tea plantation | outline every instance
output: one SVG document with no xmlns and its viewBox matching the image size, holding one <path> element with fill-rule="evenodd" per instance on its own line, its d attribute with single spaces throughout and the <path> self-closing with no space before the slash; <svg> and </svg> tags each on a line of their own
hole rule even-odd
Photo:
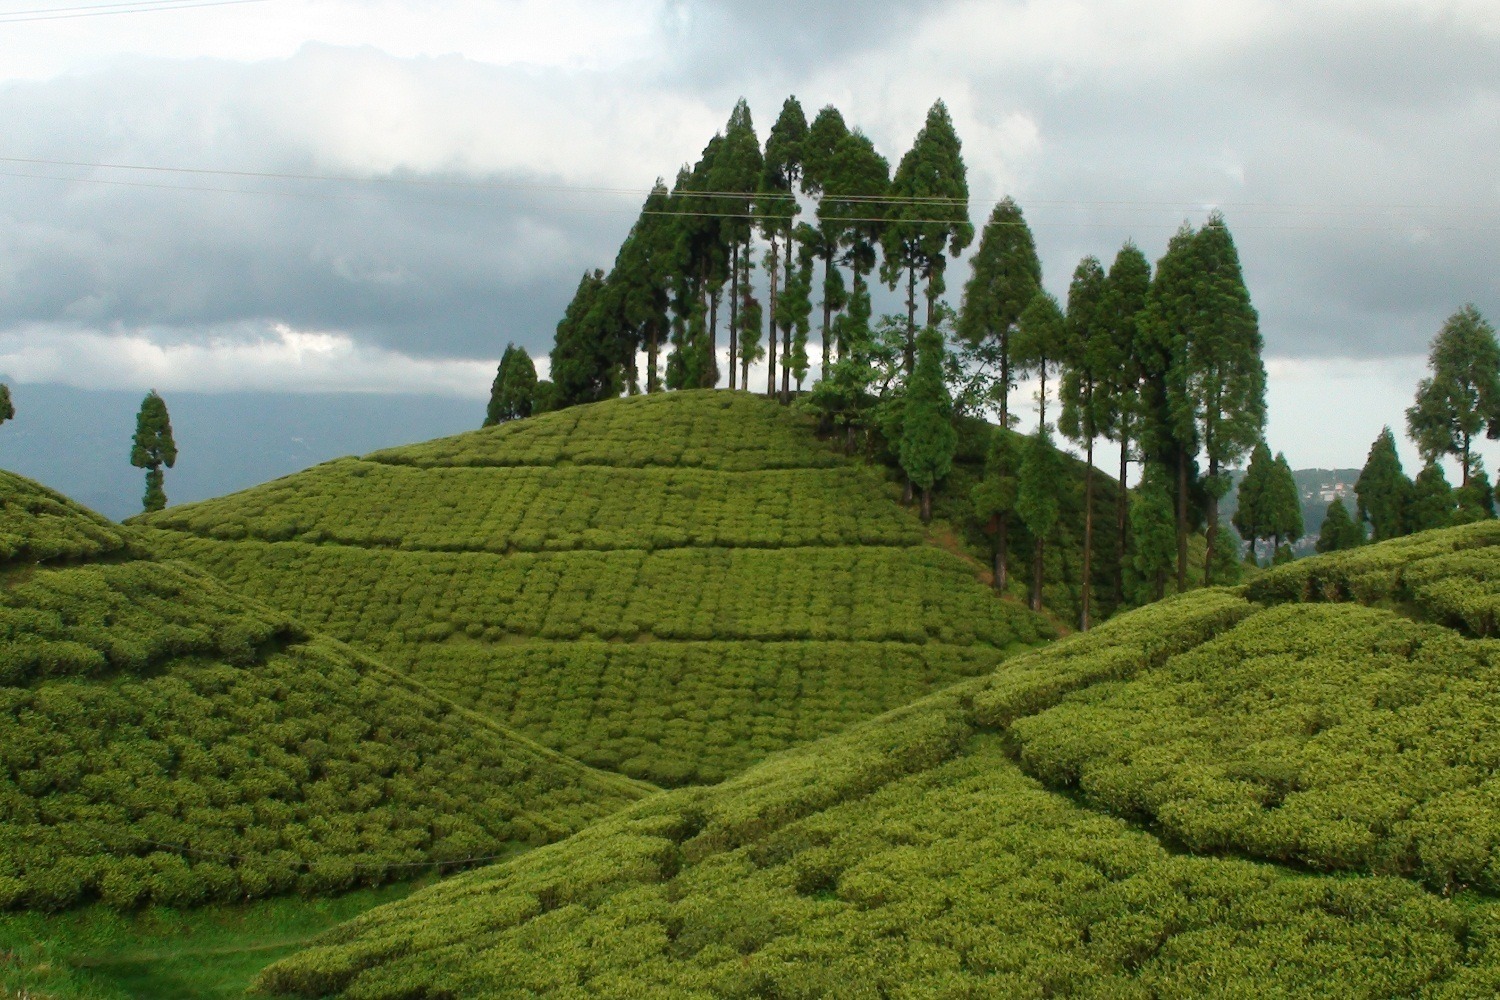
<svg viewBox="0 0 1500 1000">
<path fill-rule="evenodd" d="M 830 733 L 995 666 L 1003 657 L 1054 635 L 1047 620 L 989 593 L 974 562 L 924 543 L 920 523 L 879 473 L 816 442 L 804 420 L 769 401 L 739 393 L 685 392 L 620 399 L 566 410 L 433 442 L 330 463 L 232 496 L 164 511 L 135 521 L 143 545 L 202 566 L 237 591 L 289 611 L 312 627 L 352 644 L 465 705 L 587 763 L 663 784 L 717 782 L 776 750 Z"/>
<path fill-rule="evenodd" d="M 329 894 L 441 867 L 458 868 L 562 837 L 650 791 L 649 786 L 588 769 L 481 719 L 341 643 L 312 635 L 286 616 L 231 594 L 199 569 L 136 557 L 117 527 L 20 477 L 0 472 L 0 507 L 6 556 L 0 562 L 0 908 L 58 909 L 96 900 L 121 909 L 152 903 L 176 906 L 290 893 Z"/>
<path fill-rule="evenodd" d="M 1500 686 L 1495 683 L 1500 644 L 1444 627 L 1449 612 L 1413 596 L 1440 583 L 1471 604 L 1500 566 L 1493 528 L 1476 525 L 1268 573 L 1250 591 L 1202 590 L 1133 612 L 821 741 L 783 752 L 716 787 L 669 790 L 604 819 L 574 837 L 503 864 L 459 876 L 364 915 L 262 973 L 259 986 L 275 995 L 306 997 L 1101 997 L 1484 997 L 1500 993 L 1500 814 Z M 1365 603 L 1342 601 L 1334 588 L 1299 584 L 1339 568 L 1340 579 L 1387 580 Z"/>
</svg>

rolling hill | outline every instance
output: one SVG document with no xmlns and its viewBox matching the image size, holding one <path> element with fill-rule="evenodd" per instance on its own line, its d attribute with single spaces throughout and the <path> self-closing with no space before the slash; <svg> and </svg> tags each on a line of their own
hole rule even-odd
<svg viewBox="0 0 1500 1000">
<path fill-rule="evenodd" d="M 0 908 L 58 909 L 93 900 L 124 909 L 151 902 L 181 907 L 213 899 L 245 899 L 291 892 L 329 894 L 438 867 L 460 867 L 560 838 L 652 790 L 649 786 L 588 768 L 483 720 L 343 644 L 313 634 L 283 614 L 230 593 L 199 569 L 150 559 L 122 529 L 29 480 L 0 471 Z"/>
<path fill-rule="evenodd" d="M 262 974 L 259 985 L 273 995 L 311 997 L 917 997 L 1480 997 L 1500 991 L 1500 815 L 1500 690 L 1493 671 L 1500 649 L 1488 636 L 1500 598 L 1500 526 L 1490 522 L 1283 566 L 1239 590 L 1199 590 L 1119 617 L 816 743 L 783 752 L 716 787 L 669 790 L 604 819 L 566 841 L 432 887 L 360 917 Z"/>
<path fill-rule="evenodd" d="M 226 498 L 174 508 L 131 522 L 153 551 L 193 561 L 240 591 L 378 657 L 466 706 L 588 764 L 669 785 L 717 781 L 782 748 L 823 736 L 962 679 L 990 671 L 1003 657 L 1055 635 L 1046 620 L 988 592 L 971 561 L 927 543 L 914 513 L 899 506 L 881 473 L 817 443 L 803 418 L 750 394 L 701 391 L 624 398 L 570 409 L 437 441 L 332 462 Z"/>
</svg>

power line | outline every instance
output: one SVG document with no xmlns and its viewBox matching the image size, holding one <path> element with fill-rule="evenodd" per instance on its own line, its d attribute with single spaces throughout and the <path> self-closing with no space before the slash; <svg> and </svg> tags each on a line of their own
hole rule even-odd
<svg viewBox="0 0 1500 1000">
<path fill-rule="evenodd" d="M 641 195 L 641 189 L 616 187 L 491 180 L 302 173 L 101 162 L 0 156 L 0 163 L 175 174 L 216 176 L 309 182 L 532 191 L 589 194 Z M 1368 211 L 1404 211 L 1483 212 L 1500 210 L 1500 206 L 1375 203 L 1312 203 L 1249 201 L 1244 202 L 1218 201 L 1212 206 L 1262 211 L 1342 213 Z M 997 204 L 1003 199 L 971 196 L 968 200 L 935 196 L 852 195 L 824 195 L 823 202 L 876 205 L 912 205 L 938 207 Z M 1069 199 L 1028 199 L 1029 204 L 1053 207 L 1157 209 L 1182 207 L 1187 201 L 1128 199 L 1093 200 Z M 704 198 L 767 202 L 766 194 L 717 190 L 668 192 L 682 199 Z M 779 193 L 769 199 L 779 203 L 797 199 L 794 193 Z M 261 0 L 215 0 L 215 2 L 265 2 Z"/>
<path fill-rule="evenodd" d="M 0 12 L 0 24 L 61 20 L 127 14 L 215 7 L 267 2 L 267 0 L 128 0 L 118 2 L 55 8 L 43 8 Z"/>
</svg>

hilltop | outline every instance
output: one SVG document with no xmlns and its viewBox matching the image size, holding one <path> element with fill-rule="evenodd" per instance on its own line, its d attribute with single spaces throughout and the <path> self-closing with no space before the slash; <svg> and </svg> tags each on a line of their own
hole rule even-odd
<svg viewBox="0 0 1500 1000">
<path fill-rule="evenodd" d="M 1500 764 L 1500 695 L 1491 678 L 1500 648 L 1489 638 L 1500 599 L 1500 528 L 1493 521 L 1309 560 L 1263 574 L 1250 588 L 1198 590 L 1121 616 L 809 746 L 787 751 L 718 786 L 665 792 L 605 819 L 567 841 L 485 870 L 463 875 L 362 916 L 262 974 L 261 987 L 280 996 L 704 997 L 715 996 L 1224 996 L 1475 997 L 1500 989 L 1500 911 L 1496 894 L 1494 772 Z"/>
<path fill-rule="evenodd" d="M 922 526 L 880 472 L 817 442 L 805 418 L 750 394 L 697 391 L 611 399 L 418 445 L 332 462 L 231 496 L 167 510 L 132 522 L 153 550 L 193 561 L 231 585 L 379 658 L 468 707 L 586 763 L 665 784 L 717 781 L 780 749 L 837 731 L 961 679 L 987 672 L 1007 655 L 1053 637 L 1047 620 L 990 593 L 975 562 L 925 542 Z"/>
<path fill-rule="evenodd" d="M 122 909 L 153 902 L 176 906 L 289 893 L 328 894 L 437 867 L 459 867 L 560 838 L 648 792 L 649 786 L 592 770 L 480 718 L 343 644 L 318 636 L 282 613 L 229 592 L 200 569 L 150 559 L 121 528 L 28 480 L 0 471 L 0 908 L 59 909 L 95 899 Z"/>
</svg>

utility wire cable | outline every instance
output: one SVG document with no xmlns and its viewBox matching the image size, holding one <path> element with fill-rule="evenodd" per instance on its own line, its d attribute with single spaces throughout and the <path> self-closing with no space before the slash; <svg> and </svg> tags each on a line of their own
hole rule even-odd
<svg viewBox="0 0 1500 1000">
<path fill-rule="evenodd" d="M 268 2 L 268 0 L 136 0 L 136 2 L 110 3 L 58 8 L 49 8 L 9 11 L 0 11 L 0 24 L 63 20 L 104 16 L 230 6 Z"/>
</svg>

